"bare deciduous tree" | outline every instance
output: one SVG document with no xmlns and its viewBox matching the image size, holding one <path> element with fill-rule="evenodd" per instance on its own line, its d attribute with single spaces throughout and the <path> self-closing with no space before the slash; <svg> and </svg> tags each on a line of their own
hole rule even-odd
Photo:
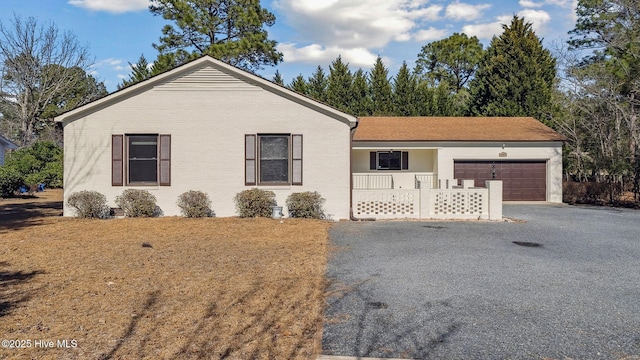
<svg viewBox="0 0 640 360">
<path fill-rule="evenodd" d="M 51 125 L 52 119 L 48 118 L 45 109 L 57 99 L 63 99 L 70 95 L 86 81 L 86 72 L 92 64 L 87 47 L 80 45 L 75 35 L 69 32 L 61 32 L 53 23 L 39 24 L 36 19 L 31 17 L 24 20 L 15 14 L 13 20 L 8 24 L 0 23 L 0 73 L 2 81 L 0 83 L 0 110 L 4 115 L 2 121 L 11 121 L 16 124 L 12 127 L 19 133 L 11 135 L 19 144 L 25 146 L 35 142 L 38 131 Z M 78 76 L 79 69 L 84 76 Z"/>
</svg>

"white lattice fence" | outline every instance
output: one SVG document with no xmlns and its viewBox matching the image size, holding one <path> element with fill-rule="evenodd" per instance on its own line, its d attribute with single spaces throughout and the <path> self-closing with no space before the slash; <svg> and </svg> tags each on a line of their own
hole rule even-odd
<svg viewBox="0 0 640 360">
<path fill-rule="evenodd" d="M 488 215 L 488 190 L 484 188 L 477 188 L 475 189 L 437 189 L 425 191 L 425 195 L 422 200 L 427 202 L 426 209 L 430 214 L 423 214 L 422 217 L 456 219 L 463 219 L 486 218 Z"/>
<path fill-rule="evenodd" d="M 420 190 L 353 190 L 354 217 L 359 218 L 393 219 L 402 218 L 420 218 Z"/>
</svg>

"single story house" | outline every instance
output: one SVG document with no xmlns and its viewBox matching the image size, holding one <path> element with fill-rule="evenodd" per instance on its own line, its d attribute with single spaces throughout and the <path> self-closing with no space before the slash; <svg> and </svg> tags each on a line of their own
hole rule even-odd
<svg viewBox="0 0 640 360">
<path fill-rule="evenodd" d="M 565 138 L 532 117 L 360 117 L 352 142 L 353 189 L 415 189 L 421 184 L 437 188 L 449 188 L 462 179 L 475 180 L 475 186 L 484 186 L 486 180 L 503 180 L 503 201 L 533 201 L 562 202 L 562 146 Z"/>
<path fill-rule="evenodd" d="M 271 82 L 208 56 L 204 56 L 177 68 L 111 94 L 105 97 L 58 116 L 55 120 L 64 124 L 64 216 L 72 216 L 74 211 L 66 205 L 69 195 L 80 190 L 95 190 L 105 195 L 112 207 L 116 197 L 129 188 L 144 189 L 153 193 L 164 216 L 180 215 L 176 202 L 180 194 L 190 190 L 206 191 L 212 201 L 212 208 L 218 217 L 236 216 L 234 196 L 243 190 L 257 188 L 274 191 L 278 205 L 284 206 L 287 197 L 294 192 L 317 191 L 326 199 L 325 211 L 330 219 L 349 219 L 350 183 L 350 141 L 357 119 Z"/>
<path fill-rule="evenodd" d="M 0 166 L 4 165 L 5 161 L 5 157 L 9 150 L 14 150 L 18 148 L 18 146 L 9 140 L 4 137 L 0 135 Z"/>
<path fill-rule="evenodd" d="M 358 192 L 363 207 L 408 207 L 414 216 L 424 217 L 426 210 L 418 213 L 416 208 L 425 206 L 427 197 L 435 207 L 449 206 L 451 194 L 429 194 L 425 191 L 403 191 L 430 188 L 451 189 L 459 179 L 473 179 L 476 186 L 484 186 L 486 180 L 502 180 L 496 191 L 506 200 L 562 201 L 562 149 L 563 137 L 533 118 L 372 117 L 356 118 L 264 79 L 205 55 L 198 59 L 60 115 L 55 120 L 64 127 L 64 216 L 74 216 L 73 209 L 67 206 L 69 195 L 80 190 L 94 190 L 106 195 L 110 206 L 115 207 L 115 198 L 128 188 L 143 189 L 153 193 L 164 216 L 180 215 L 176 202 L 180 194 L 190 190 L 199 190 L 209 194 L 216 217 L 236 216 L 234 197 L 239 192 L 256 187 L 275 192 L 278 205 L 285 207 L 286 198 L 294 192 L 317 191 L 326 199 L 325 210 L 329 218 L 335 220 L 353 218 L 354 193 Z M 474 204 L 485 213 L 487 196 L 475 192 Z M 468 181 L 461 185 L 466 190 L 474 186 Z M 391 192 L 370 195 L 385 189 Z"/>
</svg>

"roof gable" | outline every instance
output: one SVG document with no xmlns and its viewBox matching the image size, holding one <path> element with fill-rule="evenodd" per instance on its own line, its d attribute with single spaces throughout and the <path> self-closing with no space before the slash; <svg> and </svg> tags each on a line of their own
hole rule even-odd
<svg viewBox="0 0 640 360">
<path fill-rule="evenodd" d="M 162 91 L 180 90 L 186 91 L 210 90 L 214 89 L 221 90 L 260 89 L 265 90 L 307 107 L 350 125 L 355 124 L 357 120 L 354 116 L 345 113 L 255 75 L 205 55 L 202 57 L 164 73 L 160 74 L 141 82 L 119 90 L 104 97 L 57 116 L 55 122 L 72 121 L 151 89 Z"/>
<path fill-rule="evenodd" d="M 354 141 L 564 141 L 566 138 L 532 117 L 364 117 L 360 119 L 353 138 Z"/>
</svg>

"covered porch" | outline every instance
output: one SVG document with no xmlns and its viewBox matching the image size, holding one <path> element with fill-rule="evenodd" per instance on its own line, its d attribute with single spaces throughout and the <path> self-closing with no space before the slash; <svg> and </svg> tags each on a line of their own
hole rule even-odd
<svg viewBox="0 0 640 360">
<path fill-rule="evenodd" d="M 437 171 L 437 162 L 438 150 L 434 148 L 425 148 L 386 146 L 369 146 L 365 148 L 354 147 L 352 151 L 352 179 L 353 189 L 360 190 L 404 189 L 439 188 L 439 181 Z"/>
<path fill-rule="evenodd" d="M 439 177 L 438 164 L 438 156 L 441 149 L 414 143 L 385 143 L 369 144 L 358 143 L 352 149 L 352 214 L 355 219 L 396 219 L 403 218 L 426 219 L 476 219 L 499 220 L 502 216 L 502 181 L 489 181 L 476 184 L 473 180 L 454 179 L 449 173 Z"/>
</svg>

